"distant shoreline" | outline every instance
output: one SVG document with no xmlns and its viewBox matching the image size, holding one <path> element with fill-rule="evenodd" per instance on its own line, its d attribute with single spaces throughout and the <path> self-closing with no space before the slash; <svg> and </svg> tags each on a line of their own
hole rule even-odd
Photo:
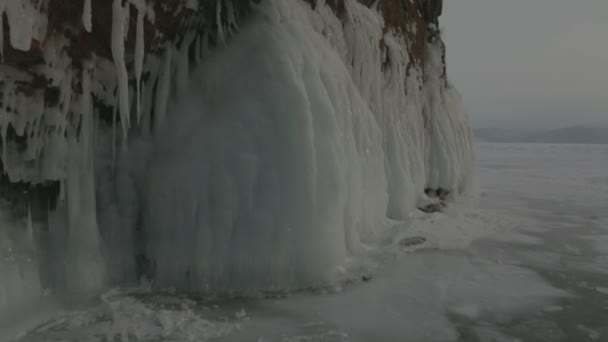
<svg viewBox="0 0 608 342">
<path fill-rule="evenodd" d="M 537 130 L 537 131 L 518 129 L 492 128 L 483 128 L 475 129 L 475 137 L 478 142 L 511 143 L 569 144 L 601 145 L 608 144 L 608 127 L 596 127 L 573 126 L 564 128 L 549 130 Z"/>
</svg>

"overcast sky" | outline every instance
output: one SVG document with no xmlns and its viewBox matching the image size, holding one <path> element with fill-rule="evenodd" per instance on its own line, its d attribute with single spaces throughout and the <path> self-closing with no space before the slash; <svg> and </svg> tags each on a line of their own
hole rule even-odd
<svg viewBox="0 0 608 342">
<path fill-rule="evenodd" d="M 447 46 L 448 75 L 463 95 L 467 107 L 473 118 L 476 127 L 512 127 L 553 128 L 575 124 L 590 125 L 608 125 L 608 0 L 444 0 L 444 13 L 440 20 Z"/>
</svg>

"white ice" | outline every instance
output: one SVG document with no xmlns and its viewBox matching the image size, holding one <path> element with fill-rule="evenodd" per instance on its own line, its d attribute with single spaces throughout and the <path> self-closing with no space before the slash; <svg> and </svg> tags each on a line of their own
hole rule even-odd
<svg viewBox="0 0 608 342">
<path fill-rule="evenodd" d="M 87 32 L 91 32 L 92 30 L 92 13 L 91 0 L 84 0 L 83 11 L 82 18 L 84 27 Z"/>
<path fill-rule="evenodd" d="M 156 285 L 192 291 L 251 291 L 296 288 L 333 283 L 342 275 L 341 267 L 350 256 L 358 255 L 377 242 L 391 223 L 388 218 L 405 218 L 414 212 L 426 186 L 439 186 L 454 190 L 455 197 L 468 189 L 472 159 L 470 136 L 467 120 L 455 91 L 435 78 L 421 94 L 416 73 L 409 80 L 406 75 L 408 60 L 405 43 L 389 34 L 394 70 L 383 71 L 379 48 L 368 44 L 382 34 L 382 16 L 355 1 L 348 1 L 350 20 L 345 28 L 326 7 L 314 12 L 303 2 L 267 1 L 256 7 L 257 17 L 217 56 L 204 63 L 194 74 L 189 88 L 164 116 L 168 69 L 163 70 L 157 93 L 158 124 L 144 189 L 144 224 L 148 233 L 147 252 L 155 266 Z M 436 61 L 427 65 L 427 74 L 436 77 L 441 73 L 440 48 L 432 47 L 430 53 Z M 423 115 L 435 122 L 430 130 L 425 129 Z M 167 50 L 165 69 L 171 65 L 171 51 Z M 335 32 L 330 38 L 321 33 L 328 30 Z M 178 69 L 188 65 L 180 62 Z"/>
<path fill-rule="evenodd" d="M 129 80 L 128 72 L 125 59 L 125 42 L 129 27 L 128 25 L 130 4 L 126 3 L 124 7 L 121 0 L 113 0 L 112 23 L 112 34 L 111 39 L 112 45 L 112 54 L 114 62 L 116 66 L 117 76 L 118 95 L 119 101 L 118 103 L 122 129 L 123 134 L 123 138 L 126 138 L 130 122 Z"/>
</svg>

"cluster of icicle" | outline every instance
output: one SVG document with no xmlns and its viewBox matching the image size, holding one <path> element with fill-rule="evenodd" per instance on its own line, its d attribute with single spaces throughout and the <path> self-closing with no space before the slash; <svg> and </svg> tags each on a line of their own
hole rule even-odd
<svg viewBox="0 0 608 342">
<path fill-rule="evenodd" d="M 51 179 L 62 182 L 58 208 L 48 214 L 48 222 L 35 222 L 10 218 L 10 204 L 0 202 L 0 312 L 42 293 L 42 288 L 49 286 L 59 291 L 86 292 L 95 291 L 106 284 L 105 265 L 102 255 L 97 210 L 95 161 L 101 138 L 110 132 L 113 155 L 120 153 L 115 145 L 121 143 L 126 151 L 129 131 L 135 131 L 145 137 L 153 126 L 162 127 L 171 99 L 186 87 L 191 68 L 208 55 L 211 36 L 217 36 L 223 43 L 237 30 L 236 9 L 232 1 L 217 0 L 217 27 L 215 32 L 186 32 L 174 42 L 166 38 L 164 47 L 151 53 L 144 43 L 152 38 L 143 36 L 146 19 L 154 27 L 155 18 L 154 3 L 149 0 L 112 0 L 112 28 L 107 33 L 111 42 L 112 60 L 93 55 L 87 60 L 73 61 L 67 51 L 71 41 L 58 30 L 47 35 L 49 1 L 25 0 L 0 0 L 0 58 L 4 57 L 3 18 L 8 18 L 10 45 L 15 50 L 30 51 L 33 41 L 40 42 L 44 63 L 26 71 L 0 62 L 0 129 L 2 170 L 11 182 L 40 183 Z M 199 0 L 182 0 L 176 12 L 185 7 L 192 12 L 184 26 L 193 28 L 202 27 L 205 15 L 195 13 L 199 7 Z M 71 28 L 76 32 L 83 29 L 88 32 L 109 28 L 95 27 L 92 0 L 83 0 L 82 28 Z M 109 129 L 100 121 L 98 103 L 114 109 L 113 127 Z M 137 12 L 134 49 L 130 49 L 126 44 L 129 27 L 130 13 L 134 8 Z M 52 279 L 41 285 L 37 275 L 38 269 L 50 274 Z M 50 101 L 44 97 L 48 88 L 57 88 L 57 99 Z M 46 80 L 46 85 L 38 88 L 34 84 L 36 74 Z M 45 243 L 37 232 L 48 230 L 52 234 Z M 154 39 L 162 41 L 163 33 L 156 30 Z M 120 122 L 122 135 L 115 133 Z M 195 50 L 193 61 L 188 53 Z M 23 226 L 35 227 L 26 231 Z M 40 246 L 53 242 L 54 246 Z"/>
<path fill-rule="evenodd" d="M 232 1 L 217 0 L 217 32 L 187 32 L 176 41 L 167 40 L 164 47 L 154 53 L 148 53 L 145 45 L 144 26 L 147 19 L 153 26 L 155 19 L 153 3 L 146 0 L 112 0 L 112 18 L 111 39 L 112 61 L 93 55 L 89 60 L 73 62 L 66 51 L 71 41 L 59 32 L 47 35 L 49 1 L 23 0 L 0 0 L 0 30 L 4 27 L 2 21 L 5 14 L 8 19 L 11 47 L 17 50 L 29 51 L 33 40 L 41 42 L 44 62 L 33 70 L 23 70 L 0 64 L 0 137 L 2 141 L 2 159 L 3 169 L 13 183 L 21 181 L 35 183 L 51 180 L 66 180 L 66 164 L 69 158 L 67 145 L 71 137 L 76 139 L 76 128 L 85 114 L 98 118 L 91 99 L 95 97 L 102 104 L 116 109 L 115 125 L 120 122 L 122 130 L 122 141 L 126 141 L 130 129 L 148 130 L 153 126 L 164 121 L 170 98 L 185 87 L 192 63 L 198 64 L 209 49 L 209 36 L 216 35 L 221 43 L 237 29 L 235 9 Z M 92 0 L 83 0 L 82 27 L 89 32 L 100 28 L 93 27 Z M 133 8 L 137 13 L 134 50 L 128 50 L 125 43 L 129 30 L 130 12 Z M 186 27 L 201 27 L 205 19 L 203 14 L 188 16 Z M 59 88 L 58 102 L 45 103 L 45 88 Z M 11 125 L 16 136 L 25 138 L 27 151 L 23 152 L 16 142 L 8 138 Z M 46 87 L 23 89 L 34 81 L 34 75 L 42 76 L 47 82 Z M 198 1 L 184 0 L 179 8 L 187 8 L 193 11 L 198 8 Z M 0 31 L 0 58 L 3 56 L 3 35 Z M 189 59 L 188 50 L 196 50 L 194 62 Z M 156 30 L 154 38 L 162 37 L 163 33 Z M 137 119 L 137 125 L 131 125 L 132 117 Z M 150 122 L 153 114 L 157 122 Z M 84 78 L 90 78 L 90 82 L 84 83 Z"/>
</svg>

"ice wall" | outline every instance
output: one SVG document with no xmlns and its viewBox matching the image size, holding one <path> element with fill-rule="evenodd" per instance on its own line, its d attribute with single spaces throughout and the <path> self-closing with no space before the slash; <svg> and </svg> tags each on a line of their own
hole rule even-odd
<svg viewBox="0 0 608 342">
<path fill-rule="evenodd" d="M 425 197 L 424 190 L 429 187 L 449 189 L 458 195 L 468 188 L 472 159 L 469 126 L 456 91 L 444 81 L 440 41 L 428 43 L 428 60 L 423 77 L 422 67 L 407 71 L 410 63 L 405 36 L 385 31 L 382 14 L 355 1 L 346 1 L 345 19 L 339 20 L 327 6 L 319 6 L 314 10 L 304 2 L 271 0 L 258 5 L 254 21 L 247 24 L 229 46 L 199 68 L 179 101 L 168 110 L 171 121 L 155 136 L 144 189 L 144 224 L 147 234 L 147 254 L 153 266 L 153 278 L 157 286 L 191 291 L 234 292 L 303 288 L 334 283 L 347 259 L 364 251 L 386 227 L 388 218 L 406 218 Z"/>
</svg>

